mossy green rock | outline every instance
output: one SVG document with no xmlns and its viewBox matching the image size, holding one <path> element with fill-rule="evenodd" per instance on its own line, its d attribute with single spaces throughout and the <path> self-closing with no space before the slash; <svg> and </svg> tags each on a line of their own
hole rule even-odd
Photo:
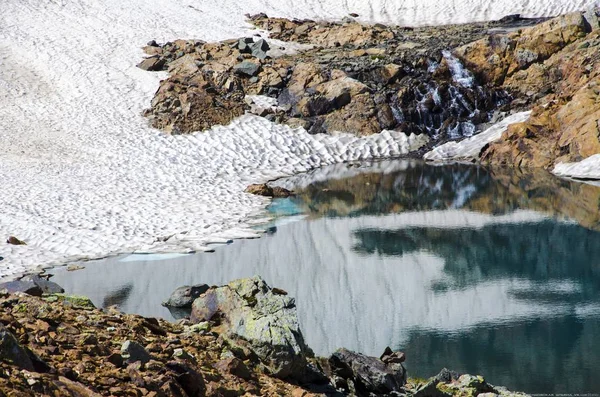
<svg viewBox="0 0 600 397">
<path fill-rule="evenodd" d="M 66 305 L 77 308 L 89 309 L 93 309 L 96 307 L 93 303 L 88 297 L 76 295 L 71 295 L 59 293 L 55 293 L 57 294 L 52 294 L 44 296 L 44 300 L 48 302 L 61 302 Z"/>
</svg>

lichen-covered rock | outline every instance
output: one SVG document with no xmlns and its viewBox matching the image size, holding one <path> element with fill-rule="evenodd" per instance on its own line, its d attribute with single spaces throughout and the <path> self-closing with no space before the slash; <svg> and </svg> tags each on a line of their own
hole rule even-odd
<svg viewBox="0 0 600 397">
<path fill-rule="evenodd" d="M 408 389 L 409 395 L 416 397 L 451 397 L 456 396 L 473 397 L 477 396 L 484 397 L 502 396 L 507 397 L 526 397 L 526 394 L 508 391 L 506 388 L 494 386 L 486 382 L 482 376 L 477 376 L 466 374 L 460 375 L 457 373 L 444 368 L 439 374 L 416 386 L 416 389 Z"/>
<path fill-rule="evenodd" d="M 191 319 L 193 322 L 218 321 L 223 331 L 223 336 L 233 345 L 243 349 L 248 349 L 259 358 L 269 373 L 281 378 L 287 377 L 301 373 L 306 365 L 306 358 L 310 350 L 305 344 L 298 322 L 294 298 L 279 294 L 271 288 L 259 277 L 252 278 L 236 280 L 224 286 L 211 289 L 193 302 Z"/>
<path fill-rule="evenodd" d="M 54 293 L 44 297 L 44 300 L 48 302 L 60 302 L 65 305 L 70 306 L 77 308 L 84 309 L 94 309 L 95 307 L 92 301 L 88 297 L 84 296 L 74 295 L 59 293 Z"/>
</svg>

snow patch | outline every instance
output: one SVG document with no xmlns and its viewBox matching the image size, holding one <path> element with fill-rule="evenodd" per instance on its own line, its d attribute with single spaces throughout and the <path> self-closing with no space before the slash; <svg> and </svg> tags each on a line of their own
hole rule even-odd
<svg viewBox="0 0 600 397">
<path fill-rule="evenodd" d="M 529 16 L 555 15 L 587 7 L 598 1 L 497 1 L 482 5 L 479 0 L 453 0 L 441 6 L 434 0 L 385 0 L 381 1 L 315 0 L 290 1 L 183 0 L 167 2 L 159 0 L 73 0 L 67 1 L 3 0 L 0 21 L 0 170 L 3 182 L 0 194 L 0 237 L 14 235 L 29 243 L 25 246 L 2 245 L 0 277 L 27 271 L 38 265 L 52 265 L 76 259 L 101 257 L 118 252 L 148 251 L 183 252 L 205 249 L 215 235 L 225 239 L 247 234 L 254 217 L 263 217 L 266 199 L 242 193 L 245 185 L 301 172 L 327 164 L 401 154 L 403 149 L 390 133 L 364 139 L 349 136 L 312 136 L 301 130 L 294 130 L 246 115 L 226 127 L 218 126 L 205 133 L 170 137 L 150 128 L 140 112 L 147 107 L 165 73 L 150 73 L 134 67 L 143 58 L 142 46 L 151 39 L 162 42 L 186 37 L 214 41 L 256 33 L 243 14 L 265 12 L 274 16 L 321 19 L 339 19 L 354 11 L 362 21 L 418 25 L 493 19 L 517 12 Z"/>
</svg>

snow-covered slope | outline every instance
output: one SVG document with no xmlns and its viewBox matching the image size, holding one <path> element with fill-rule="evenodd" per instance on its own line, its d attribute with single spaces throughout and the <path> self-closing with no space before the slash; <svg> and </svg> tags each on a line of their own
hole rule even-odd
<svg viewBox="0 0 600 397">
<path fill-rule="evenodd" d="M 323 164 L 390 154 L 400 149 L 388 135 L 366 141 L 346 137 L 339 139 L 316 137 L 246 116 L 227 127 L 214 128 L 210 133 L 169 138 L 150 128 L 139 113 L 147 106 L 163 74 L 153 74 L 134 68 L 142 55 L 140 47 L 152 39 L 163 41 L 181 38 L 222 39 L 242 35 L 249 27 L 244 21 L 244 14 L 260 12 L 289 17 L 340 18 L 350 12 L 358 12 L 363 20 L 412 24 L 452 22 L 493 18 L 519 12 L 529 15 L 554 15 L 594 4 L 595 0 L 507 1 L 446 1 L 442 7 L 437 0 L 416 1 L 302 0 L 271 1 L 199 0 L 52 0 L 1 0 L 0 11 L 0 237 L 14 235 L 28 242 L 27 246 L 1 246 L 0 276 L 13 274 L 41 264 L 57 263 L 71 257 L 96 257 L 112 252 L 142 248 L 163 237 L 189 230 L 185 242 L 177 241 L 177 247 L 201 248 L 207 238 L 243 236 L 247 225 L 244 221 L 261 210 L 266 201 L 241 193 L 243 185 L 280 175 L 300 172 Z"/>
</svg>

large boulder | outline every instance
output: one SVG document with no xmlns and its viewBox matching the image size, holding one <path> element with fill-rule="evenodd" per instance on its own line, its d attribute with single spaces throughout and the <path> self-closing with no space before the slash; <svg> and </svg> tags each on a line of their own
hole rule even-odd
<svg viewBox="0 0 600 397">
<path fill-rule="evenodd" d="M 303 373 L 310 350 L 306 345 L 298 323 L 295 301 L 283 291 L 269 287 L 259 276 L 251 278 L 236 280 L 224 286 L 210 289 L 193 302 L 191 318 L 192 322 L 213 321 L 218 323 L 222 331 L 222 336 L 233 346 L 243 350 L 248 350 L 257 356 L 268 372 L 277 377 L 282 378 L 299 375 Z"/>
</svg>

